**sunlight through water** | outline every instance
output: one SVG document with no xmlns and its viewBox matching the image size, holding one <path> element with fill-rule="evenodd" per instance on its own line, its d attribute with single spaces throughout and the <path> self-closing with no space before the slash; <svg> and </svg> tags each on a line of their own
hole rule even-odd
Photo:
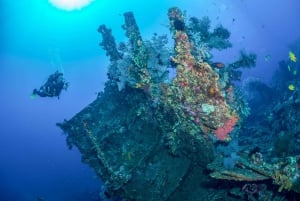
<svg viewBox="0 0 300 201">
<path fill-rule="evenodd" d="M 67 11 L 78 10 L 90 4 L 93 0 L 49 0 L 50 3 L 56 7 L 60 9 L 67 10 Z"/>
</svg>

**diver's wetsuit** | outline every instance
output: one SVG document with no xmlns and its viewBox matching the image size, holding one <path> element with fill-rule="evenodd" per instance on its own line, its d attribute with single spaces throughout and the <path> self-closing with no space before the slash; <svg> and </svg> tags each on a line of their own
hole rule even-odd
<svg viewBox="0 0 300 201">
<path fill-rule="evenodd" d="M 41 97 L 59 97 L 60 94 L 63 89 L 67 90 L 69 83 L 64 81 L 63 75 L 64 74 L 57 71 L 56 72 L 50 75 L 47 81 L 44 85 L 41 86 L 39 90 L 35 89 L 33 91 L 33 95 L 37 95 Z"/>
</svg>

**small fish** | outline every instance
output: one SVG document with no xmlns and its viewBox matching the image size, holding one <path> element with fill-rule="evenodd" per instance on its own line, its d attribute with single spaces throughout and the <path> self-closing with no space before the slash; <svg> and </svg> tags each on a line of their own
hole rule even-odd
<svg viewBox="0 0 300 201">
<path fill-rule="evenodd" d="M 295 86 L 292 84 L 290 84 L 289 83 L 288 88 L 290 91 L 294 91 L 295 90 Z"/>
<path fill-rule="evenodd" d="M 215 62 L 210 65 L 217 68 L 224 68 L 225 66 L 225 64 L 220 62 Z"/>
<path fill-rule="evenodd" d="M 264 60 L 268 62 L 270 59 L 270 55 L 265 55 L 264 59 L 266 59 Z"/>
<path fill-rule="evenodd" d="M 38 96 L 35 94 L 31 94 L 30 97 L 32 99 L 34 99 Z"/>
<path fill-rule="evenodd" d="M 296 62 L 297 60 L 296 56 L 293 52 L 289 51 L 289 58 L 292 62 Z"/>
<path fill-rule="evenodd" d="M 291 71 L 291 69 L 290 65 L 286 66 L 288 67 L 288 71 Z"/>
<path fill-rule="evenodd" d="M 297 70 L 293 70 L 293 74 L 292 72 L 293 75 L 297 75 Z"/>
</svg>

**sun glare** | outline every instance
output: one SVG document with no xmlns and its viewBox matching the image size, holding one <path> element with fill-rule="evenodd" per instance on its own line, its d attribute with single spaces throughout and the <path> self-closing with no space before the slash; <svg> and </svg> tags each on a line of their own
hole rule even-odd
<svg viewBox="0 0 300 201">
<path fill-rule="evenodd" d="M 92 2 L 94 0 L 49 0 L 50 3 L 56 7 L 60 9 L 67 10 L 67 11 L 78 10 L 86 6 Z"/>
</svg>

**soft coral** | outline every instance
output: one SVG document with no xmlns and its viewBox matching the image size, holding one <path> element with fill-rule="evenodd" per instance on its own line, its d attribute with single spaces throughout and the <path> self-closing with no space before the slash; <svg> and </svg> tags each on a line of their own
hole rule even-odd
<svg viewBox="0 0 300 201">
<path fill-rule="evenodd" d="M 215 135 L 217 139 L 223 141 L 227 139 L 228 139 L 229 135 L 230 132 L 232 131 L 238 120 L 238 117 L 237 116 L 233 116 L 233 117 L 227 120 L 222 127 L 217 128 L 215 131 Z"/>
</svg>

